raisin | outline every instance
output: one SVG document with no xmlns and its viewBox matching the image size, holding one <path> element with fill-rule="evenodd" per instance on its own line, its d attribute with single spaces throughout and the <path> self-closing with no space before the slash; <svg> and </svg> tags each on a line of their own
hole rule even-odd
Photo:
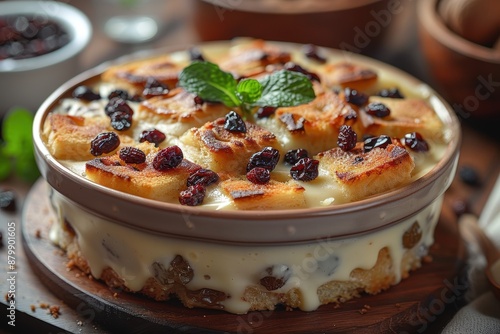
<svg viewBox="0 0 500 334">
<path fill-rule="evenodd" d="M 274 148 L 270 147 L 265 147 L 260 151 L 253 154 L 249 160 L 246 171 L 248 172 L 256 167 L 260 167 L 265 168 L 271 171 L 275 168 L 280 158 L 280 154 L 278 150 Z"/>
<path fill-rule="evenodd" d="M 180 255 L 176 255 L 174 259 L 170 263 L 168 269 L 162 264 L 158 262 L 153 262 L 152 267 L 154 276 L 160 284 L 165 285 L 176 283 L 184 285 L 188 284 L 192 280 L 194 276 L 194 272 L 192 268 L 188 262 Z"/>
<path fill-rule="evenodd" d="M 307 44 L 303 46 L 302 50 L 304 54 L 307 58 L 313 59 L 322 64 L 326 63 L 326 58 L 321 55 L 320 56 L 319 50 L 317 46 L 312 44 Z"/>
<path fill-rule="evenodd" d="M 129 114 L 125 112 L 121 111 L 116 111 L 110 115 L 111 123 L 112 128 L 113 128 L 118 131 L 122 131 L 127 130 L 131 127 L 132 123 L 132 116 Z"/>
<path fill-rule="evenodd" d="M 245 123 L 239 114 L 238 115 L 235 111 L 231 111 L 225 116 L 225 120 L 224 129 L 225 129 L 231 132 L 235 132 L 246 133 L 247 129 Z"/>
<path fill-rule="evenodd" d="M 378 96 L 390 98 L 396 98 L 400 99 L 405 97 L 400 93 L 400 92 L 398 88 L 392 88 L 388 89 L 383 89 L 379 92 L 377 94 Z"/>
<path fill-rule="evenodd" d="M 191 47 L 188 51 L 189 52 L 189 56 L 191 61 L 205 61 L 205 59 L 199 48 L 195 47 Z"/>
<path fill-rule="evenodd" d="M 318 75 L 305 69 L 299 65 L 292 62 L 287 62 L 284 66 L 285 69 L 291 71 L 300 73 L 305 75 L 309 80 L 314 81 L 320 82 L 321 81 Z"/>
<path fill-rule="evenodd" d="M 390 110 L 385 104 L 378 102 L 375 102 L 368 104 L 365 109 L 365 112 L 370 115 L 381 118 L 385 117 L 389 115 L 390 115 Z"/>
<path fill-rule="evenodd" d="M 123 98 L 117 97 L 113 97 L 115 98 L 110 99 L 108 103 L 106 105 L 104 110 L 106 115 L 111 116 L 113 113 L 120 112 L 128 114 L 131 116 L 134 114 L 133 110 L 126 102 Z"/>
<path fill-rule="evenodd" d="M 274 114 L 277 108 L 275 107 L 267 106 L 262 107 L 258 108 L 257 113 L 257 117 L 260 118 L 265 118 L 269 117 Z"/>
<path fill-rule="evenodd" d="M 161 171 L 169 170 L 178 166 L 182 162 L 183 158 L 183 152 L 178 146 L 174 145 L 163 149 L 158 152 L 153 160 L 153 166 L 156 170 Z"/>
<path fill-rule="evenodd" d="M 202 204 L 203 201 L 205 196 L 206 190 L 206 189 L 203 185 L 199 184 L 195 184 L 195 185 L 190 186 L 185 190 L 180 192 L 179 199 L 180 204 L 190 206 L 196 206 Z"/>
<path fill-rule="evenodd" d="M 210 169 L 200 168 L 190 175 L 187 180 L 187 187 L 192 186 L 198 184 L 200 184 L 206 187 L 217 182 L 219 178 L 218 174 L 211 170 Z"/>
<path fill-rule="evenodd" d="M 357 106 L 361 106 L 367 103 L 369 96 L 355 89 L 352 89 L 348 87 L 344 89 L 345 98 L 346 102 L 353 104 Z"/>
<path fill-rule="evenodd" d="M 308 151 L 304 149 L 293 149 L 295 150 L 290 150 L 285 154 L 284 159 L 285 164 L 292 165 L 296 164 L 300 159 L 309 157 L 308 156 Z"/>
<path fill-rule="evenodd" d="M 429 150 L 429 146 L 427 142 L 425 141 L 420 133 L 416 132 L 411 132 L 413 133 L 409 133 L 404 136 L 404 141 L 405 145 L 409 147 L 412 150 L 418 152 L 426 152 Z"/>
<path fill-rule="evenodd" d="M 402 242 L 404 247 L 408 249 L 410 249 L 414 247 L 420 240 L 422 236 L 422 231 L 418 222 L 416 220 L 413 225 L 403 234 Z"/>
<path fill-rule="evenodd" d="M 247 172 L 246 177 L 249 181 L 255 184 L 265 184 L 269 182 L 270 180 L 270 172 L 268 169 L 261 167 L 256 167 Z"/>
<path fill-rule="evenodd" d="M 80 86 L 76 87 L 71 95 L 75 98 L 80 99 L 87 101 L 92 101 L 101 99 L 101 95 L 93 91 L 90 87 L 83 85 Z"/>
<path fill-rule="evenodd" d="M 0 192 L 0 209 L 7 211 L 14 212 L 16 209 L 16 198 L 15 193 L 11 190 L 3 190 L 1 191 Z"/>
<path fill-rule="evenodd" d="M 114 90 L 108 94 L 108 99 L 110 100 L 114 98 L 120 98 L 124 100 L 128 100 L 130 99 L 129 95 L 127 91 L 122 89 L 116 89 Z"/>
<path fill-rule="evenodd" d="M 199 105 L 201 106 L 204 102 L 204 101 L 201 97 L 197 96 L 196 97 L 195 95 L 194 100 L 195 105 Z"/>
<path fill-rule="evenodd" d="M 296 180 L 303 181 L 307 182 L 316 179 L 319 173 L 318 171 L 319 161 L 314 159 L 304 158 L 299 160 L 296 164 L 291 167 L 290 172 L 291 177 Z"/>
<path fill-rule="evenodd" d="M 478 173 L 473 167 L 467 166 L 462 166 L 459 171 L 459 176 L 462 181 L 463 182 L 468 185 L 473 186 L 478 186 L 481 184 L 480 179 Z"/>
<path fill-rule="evenodd" d="M 338 137 L 337 144 L 343 151 L 348 151 L 352 149 L 356 146 L 357 139 L 357 135 L 355 131 L 353 130 L 351 126 L 347 125 L 342 125 L 340 128 Z"/>
<path fill-rule="evenodd" d="M 145 162 L 146 158 L 146 156 L 144 152 L 137 148 L 128 146 L 121 149 L 120 148 L 119 155 L 120 159 L 127 163 L 140 164 Z"/>
<path fill-rule="evenodd" d="M 265 287 L 269 291 L 273 291 L 278 289 L 285 285 L 291 275 L 291 269 L 284 265 L 274 265 L 274 266 L 266 268 L 263 274 L 265 276 L 260 279 L 260 284 Z"/>
<path fill-rule="evenodd" d="M 378 137 L 373 137 L 369 138 L 364 141 L 364 150 L 362 150 L 366 153 L 370 151 L 375 148 L 386 148 L 390 143 L 391 145 L 392 141 L 390 137 L 385 135 L 382 135 Z"/>
<path fill-rule="evenodd" d="M 166 139 L 166 135 L 162 132 L 156 129 L 151 129 L 147 130 L 144 130 L 141 134 L 139 140 L 141 143 L 147 141 L 151 143 L 155 144 L 156 148 L 162 142 Z"/>
<path fill-rule="evenodd" d="M 361 156 L 356 156 L 354 159 L 353 164 L 357 164 L 362 162 L 363 160 L 364 162 L 364 158 Z"/>
<path fill-rule="evenodd" d="M 119 137 L 116 133 L 112 132 L 104 132 L 106 133 L 101 133 L 96 136 L 91 142 L 91 146 L 90 153 L 95 156 L 97 156 L 114 151 L 120 145 L 120 141 Z"/>
<path fill-rule="evenodd" d="M 167 86 L 153 77 L 149 77 L 146 82 L 143 92 L 143 95 L 147 98 L 148 98 L 161 95 L 165 95 L 169 93 L 169 90 Z"/>
</svg>

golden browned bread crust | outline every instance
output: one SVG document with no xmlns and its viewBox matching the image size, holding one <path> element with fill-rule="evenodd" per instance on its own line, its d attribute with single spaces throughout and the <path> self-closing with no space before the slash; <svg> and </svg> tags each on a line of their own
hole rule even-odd
<svg viewBox="0 0 500 334">
<path fill-rule="evenodd" d="M 338 62 L 326 65 L 323 71 L 319 73 L 325 83 L 329 87 L 347 87 L 363 91 L 368 89 L 374 85 L 377 81 L 378 76 L 376 72 L 370 68 L 361 65 L 348 62 Z"/>
<path fill-rule="evenodd" d="M 146 142 L 139 146 L 141 150 L 147 154 L 145 163 L 138 164 L 124 163 L 117 154 L 112 156 L 96 158 L 86 163 L 85 172 L 88 178 L 95 182 L 113 189 L 147 198 L 163 201 L 178 202 L 179 193 L 186 188 L 186 181 L 189 175 L 202 167 L 185 159 L 177 167 L 163 171 L 158 171 L 153 167 L 152 162 L 159 149 L 154 147 L 154 145 Z"/>
<path fill-rule="evenodd" d="M 251 183 L 250 181 L 241 179 L 229 179 L 224 181 L 220 185 L 221 188 L 234 203 L 237 208 L 243 210 L 289 209 L 302 208 L 306 207 L 306 202 L 303 194 L 304 188 L 294 182 L 285 182 L 272 181 L 263 185 Z"/>
<path fill-rule="evenodd" d="M 387 191 L 407 182 L 411 179 L 411 172 L 414 167 L 414 161 L 408 153 L 397 141 L 393 140 L 393 144 L 389 144 L 386 148 L 376 148 L 366 153 L 363 152 L 362 145 L 358 144 L 356 148 L 346 152 L 339 148 L 335 148 L 325 152 L 320 153 L 317 157 L 330 176 L 336 180 L 349 201 L 355 201 L 369 196 Z"/>
<path fill-rule="evenodd" d="M 224 128 L 225 118 L 219 118 L 212 122 L 209 122 L 199 128 L 193 128 L 181 137 L 181 141 L 185 146 L 185 150 L 188 151 L 193 158 L 194 162 L 207 167 L 216 172 L 222 172 L 235 175 L 240 175 L 246 173 L 246 166 L 251 155 L 261 150 L 262 148 L 270 146 L 279 149 L 279 144 L 275 135 L 271 132 L 255 124 L 249 122 L 245 122 L 246 128 L 246 133 L 230 131 Z"/>
</svg>

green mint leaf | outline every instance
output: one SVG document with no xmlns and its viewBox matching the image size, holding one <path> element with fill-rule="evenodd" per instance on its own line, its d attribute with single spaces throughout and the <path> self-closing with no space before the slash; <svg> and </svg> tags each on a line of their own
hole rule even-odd
<svg viewBox="0 0 500 334">
<path fill-rule="evenodd" d="M 311 81 L 304 75 L 300 73 L 286 70 L 280 70 L 260 80 L 263 88 L 262 95 L 259 100 L 254 103 L 254 105 L 261 106 L 283 107 L 294 106 L 307 103 L 311 101 L 315 98 L 314 90 Z"/>
<path fill-rule="evenodd" d="M 36 181 L 39 177 L 40 173 L 37 166 L 33 152 L 26 151 L 16 157 L 15 164 L 15 171 L 18 176 L 22 179 L 28 182 L 32 182 Z"/>
<path fill-rule="evenodd" d="M 238 83 L 237 87 L 237 93 L 239 97 L 242 102 L 248 104 L 252 104 L 256 102 L 260 98 L 262 94 L 262 86 L 260 82 L 254 79 L 244 79 Z"/>
<path fill-rule="evenodd" d="M 0 180 L 5 180 L 11 174 L 12 168 L 11 163 L 11 159 L 4 153 L 4 149 L 1 145 L 0 148 Z"/>
<path fill-rule="evenodd" d="M 224 103 L 227 107 L 235 107 L 241 105 L 242 102 L 237 95 L 236 81 L 231 74 L 223 71 L 215 64 L 203 61 L 199 62 L 197 61 L 184 68 L 179 77 L 179 86 L 207 101 L 220 102 Z"/>
<path fill-rule="evenodd" d="M 32 127 L 34 115 L 29 110 L 22 108 L 13 108 L 5 116 L 2 127 L 3 138 L 5 142 L 4 150 L 5 154 L 14 157 L 22 153 L 27 150 L 33 152 L 32 131 Z"/>
</svg>

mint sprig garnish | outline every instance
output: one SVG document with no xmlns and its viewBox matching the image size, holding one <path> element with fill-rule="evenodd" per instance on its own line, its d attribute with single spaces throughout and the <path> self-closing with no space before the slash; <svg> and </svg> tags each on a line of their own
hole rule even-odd
<svg viewBox="0 0 500 334">
<path fill-rule="evenodd" d="M 32 134 L 32 125 L 34 116 L 29 110 L 22 108 L 13 108 L 4 117 L 1 130 L 3 139 L 0 143 L 0 180 L 5 179 L 10 176 L 13 172 L 22 179 L 29 182 L 33 182 L 38 178 L 40 174 L 35 161 Z"/>
<path fill-rule="evenodd" d="M 260 106 L 282 107 L 295 106 L 307 103 L 313 100 L 315 96 L 311 81 L 307 77 L 301 73 L 285 70 L 279 70 L 258 80 L 254 79 L 244 79 L 239 82 L 229 73 L 222 70 L 215 64 L 204 61 L 197 61 L 189 65 L 180 73 L 178 85 L 192 93 L 207 101 L 220 102 L 229 107 L 239 107 L 244 112 L 249 112 L 253 107 Z"/>
</svg>

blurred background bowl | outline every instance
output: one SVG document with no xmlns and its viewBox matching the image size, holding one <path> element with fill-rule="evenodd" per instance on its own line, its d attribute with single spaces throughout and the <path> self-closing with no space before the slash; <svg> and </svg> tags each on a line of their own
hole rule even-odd
<svg viewBox="0 0 500 334">
<path fill-rule="evenodd" d="M 439 11 L 440 3 L 445 0 L 419 0 L 418 9 L 419 35 L 430 84 L 450 103 L 461 118 L 476 121 L 493 118 L 500 119 L 500 45 L 484 46 L 471 41 L 463 37 L 449 28 Z M 476 20 L 484 20 L 485 15 L 479 15 Z M 500 28 L 500 16 L 497 16 L 497 23 Z M 474 29 L 474 25 L 469 25 L 469 30 Z M 485 11 L 494 9 L 486 7 Z"/>
<path fill-rule="evenodd" d="M 398 2 L 387 0 L 341 0 L 331 1 L 309 0 L 302 1 L 272 0 L 198 0 L 193 2 L 193 12 L 196 31 L 202 41 L 219 40 L 224 40 L 236 37 L 247 37 L 260 38 L 268 40 L 313 44 L 369 55 L 373 55 L 390 33 L 387 27 L 402 16 L 403 6 Z"/>
<path fill-rule="evenodd" d="M 0 81 L 2 85 L 0 92 L 0 118 L 12 107 L 23 107 L 35 112 L 43 101 L 58 87 L 81 71 L 78 62 L 78 56 L 89 43 L 92 32 L 92 28 L 89 20 L 81 11 L 67 4 L 53 1 L 1 1 L 0 6 L 0 17 L 31 16 L 52 21 L 59 25 L 67 34 L 69 39 L 67 44 L 56 50 L 30 58 L 20 59 L 8 58 L 0 61 Z"/>
</svg>

